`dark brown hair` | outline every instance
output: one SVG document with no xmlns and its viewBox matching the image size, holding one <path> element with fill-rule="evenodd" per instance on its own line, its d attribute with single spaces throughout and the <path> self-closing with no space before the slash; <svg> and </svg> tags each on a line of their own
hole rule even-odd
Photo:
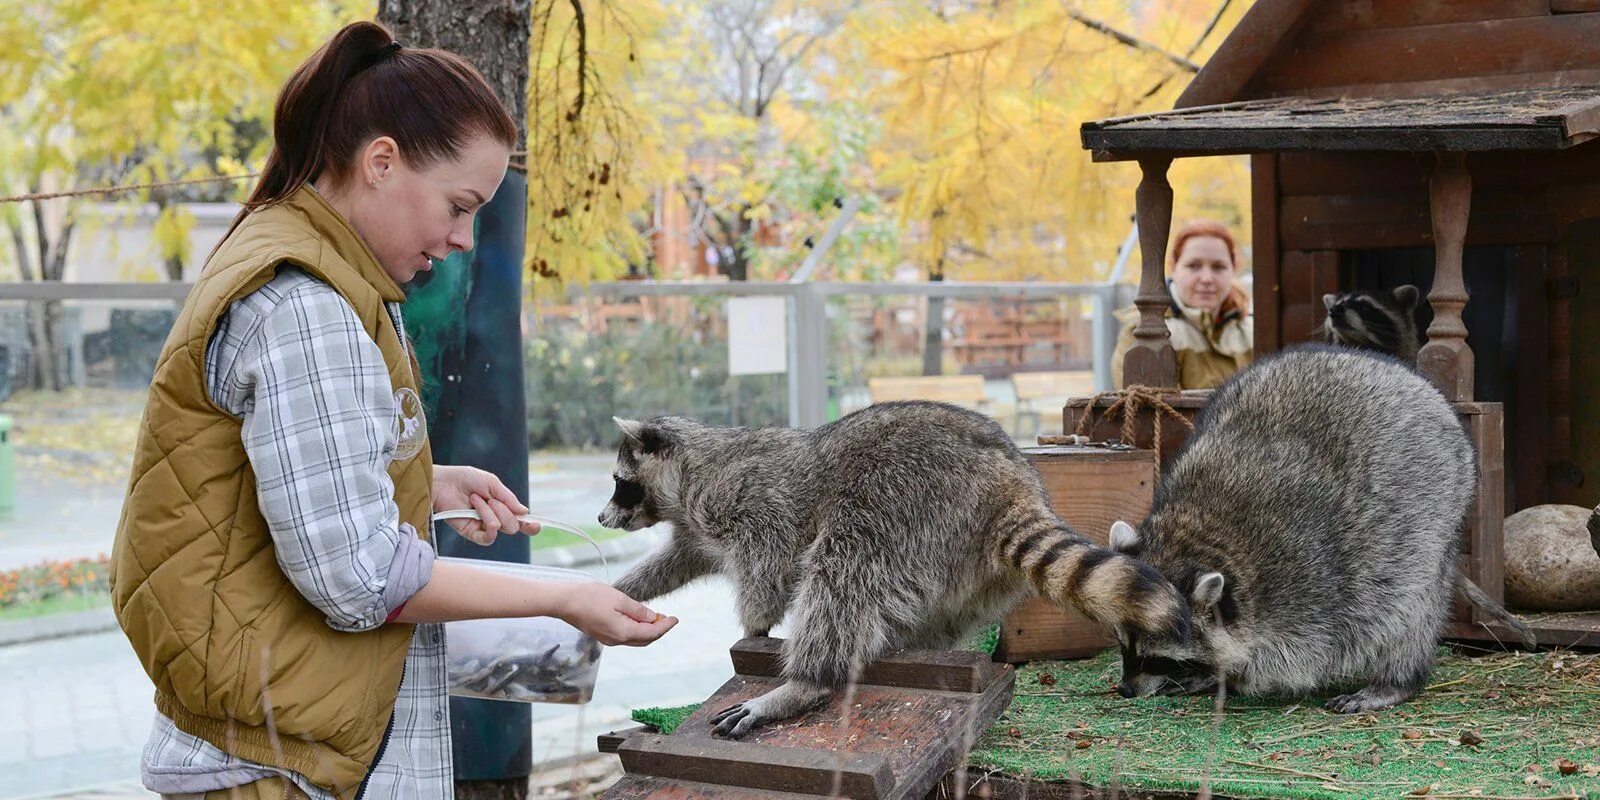
<svg viewBox="0 0 1600 800">
<path fill-rule="evenodd" d="M 352 171 L 358 150 L 373 138 L 386 135 L 394 139 L 408 165 L 421 170 L 441 159 L 456 157 L 464 145 L 476 135 L 488 135 L 514 149 L 518 143 L 515 122 L 480 73 L 465 59 L 444 50 L 403 48 L 383 25 L 364 21 L 346 26 L 295 71 L 278 95 L 274 117 L 273 145 L 261 176 L 229 233 L 253 210 L 279 203 L 305 184 L 327 174 L 342 180 Z"/>
</svg>

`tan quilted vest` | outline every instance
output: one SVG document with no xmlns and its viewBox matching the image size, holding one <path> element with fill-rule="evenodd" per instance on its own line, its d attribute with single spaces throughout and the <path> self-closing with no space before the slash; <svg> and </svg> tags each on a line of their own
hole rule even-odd
<svg viewBox="0 0 1600 800">
<path fill-rule="evenodd" d="M 206 388 L 204 356 L 218 321 L 234 301 L 269 283 L 280 265 L 293 264 L 330 285 L 346 299 L 384 355 L 393 387 L 418 390 L 414 360 L 408 357 L 384 303 L 405 297 L 352 228 L 316 192 L 304 187 L 282 203 L 251 213 L 210 258 L 169 335 L 155 370 L 135 452 L 132 477 L 117 534 L 110 573 L 116 616 L 156 688 L 156 704 L 179 728 L 243 759 L 293 770 L 346 799 L 354 796 L 379 747 L 395 703 L 413 625 L 387 624 L 363 633 L 338 632 L 293 588 L 276 562 L 272 541 L 257 504 L 254 477 L 241 441 L 241 422 L 213 405 Z M 427 537 L 431 507 L 432 455 L 426 445 L 417 457 L 390 464 L 401 519 Z"/>
</svg>

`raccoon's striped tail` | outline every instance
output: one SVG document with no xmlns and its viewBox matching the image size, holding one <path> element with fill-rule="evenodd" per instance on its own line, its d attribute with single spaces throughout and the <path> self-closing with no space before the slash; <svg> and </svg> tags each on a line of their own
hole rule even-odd
<svg viewBox="0 0 1600 800">
<path fill-rule="evenodd" d="M 1096 622 L 1151 633 L 1186 637 L 1189 629 L 1189 607 L 1171 583 L 1156 569 L 1143 561 L 1092 543 L 1045 509 L 1036 514 L 1028 514 L 1029 520 L 1002 527 L 997 555 L 1003 567 L 1016 569 L 1026 576 L 1042 596 L 1064 607 L 1070 603 Z"/>
<path fill-rule="evenodd" d="M 1517 632 L 1525 646 L 1532 648 L 1537 646 L 1536 636 L 1529 628 L 1503 606 L 1488 596 L 1474 583 L 1463 575 L 1458 574 L 1457 588 L 1467 601 L 1505 626 Z"/>
</svg>

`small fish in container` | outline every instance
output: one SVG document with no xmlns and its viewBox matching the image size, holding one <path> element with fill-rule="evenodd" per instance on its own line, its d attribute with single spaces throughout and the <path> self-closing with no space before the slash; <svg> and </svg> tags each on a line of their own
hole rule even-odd
<svg viewBox="0 0 1600 800">
<path fill-rule="evenodd" d="M 446 653 L 449 693 L 454 696 L 530 703 L 585 704 L 593 697 L 602 647 L 598 642 L 564 621 L 551 617 L 522 617 L 446 622 Z M 439 561 L 457 563 L 541 582 L 572 582 L 597 581 L 595 577 L 580 571 L 545 566 L 474 559 L 443 558 Z M 561 530 L 569 527 L 546 520 L 537 520 Z"/>
</svg>

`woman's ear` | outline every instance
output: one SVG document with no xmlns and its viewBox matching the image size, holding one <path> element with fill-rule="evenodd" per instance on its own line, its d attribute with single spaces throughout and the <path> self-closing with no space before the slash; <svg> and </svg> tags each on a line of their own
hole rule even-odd
<svg viewBox="0 0 1600 800">
<path fill-rule="evenodd" d="M 361 156 L 359 176 L 362 181 L 374 187 L 382 183 L 399 163 L 399 151 L 397 142 L 390 136 L 384 135 L 374 139 L 364 148 Z"/>
</svg>

